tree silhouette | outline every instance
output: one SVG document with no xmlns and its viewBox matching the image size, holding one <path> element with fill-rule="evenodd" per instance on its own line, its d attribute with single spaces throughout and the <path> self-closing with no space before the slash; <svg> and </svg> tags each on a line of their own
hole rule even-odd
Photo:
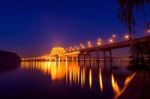
<svg viewBox="0 0 150 99">
<path fill-rule="evenodd" d="M 131 57 L 132 59 L 130 63 L 131 67 L 137 66 L 135 67 L 139 68 L 138 67 L 141 69 L 142 68 L 147 69 L 147 67 L 150 68 L 150 52 L 149 54 L 150 45 L 149 47 L 150 41 L 150 37 L 149 37 L 142 43 L 140 43 L 140 41 L 138 39 L 134 40 L 134 43 L 132 39 L 133 37 L 135 23 L 135 19 L 134 12 L 136 8 L 138 10 L 136 11 L 141 11 L 144 17 L 144 14 L 145 16 L 144 9 L 145 5 L 148 3 L 150 3 L 150 0 L 118 0 L 118 1 L 120 8 L 119 16 L 120 20 L 124 23 L 127 28 L 130 35 L 131 47 Z M 147 55 L 148 55 L 148 59 L 147 62 L 144 60 L 144 56 Z M 149 28 L 149 25 L 147 25 L 147 28 Z"/>
<path fill-rule="evenodd" d="M 133 13 L 135 9 L 137 9 L 143 13 L 144 16 L 144 6 L 148 3 L 150 3 L 150 0 L 118 0 L 119 5 L 120 9 L 119 16 L 120 19 L 125 25 L 128 29 L 128 31 L 130 34 L 130 38 L 131 38 L 134 31 L 135 20 L 134 13 Z"/>
</svg>

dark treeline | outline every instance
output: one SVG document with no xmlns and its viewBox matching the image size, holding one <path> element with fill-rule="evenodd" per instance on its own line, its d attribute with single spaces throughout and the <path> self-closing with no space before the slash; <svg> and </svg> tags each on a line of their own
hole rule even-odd
<svg viewBox="0 0 150 99">
<path fill-rule="evenodd" d="M 21 59 L 16 53 L 4 51 L 0 51 L 0 70 L 4 70 L 13 68 L 18 66 L 21 61 Z"/>
</svg>

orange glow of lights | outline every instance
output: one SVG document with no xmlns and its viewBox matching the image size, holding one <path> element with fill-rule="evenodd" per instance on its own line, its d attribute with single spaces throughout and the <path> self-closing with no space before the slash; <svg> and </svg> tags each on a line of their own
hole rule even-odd
<svg viewBox="0 0 150 99">
<path fill-rule="evenodd" d="M 92 45 L 90 41 L 87 42 L 88 46 L 88 47 L 92 47 Z"/>
<path fill-rule="evenodd" d="M 81 86 L 82 88 L 85 84 L 85 71 L 84 67 L 81 71 Z"/>
<path fill-rule="evenodd" d="M 65 61 L 59 62 L 57 65 L 57 62 L 52 61 L 50 62 L 22 62 L 21 65 L 21 69 L 30 69 L 28 70 L 36 69 L 43 73 L 44 74 L 49 76 L 53 81 L 66 79 L 66 82 L 68 85 L 70 81 L 70 84 L 78 84 L 82 86 L 80 87 L 85 87 L 86 83 L 88 83 L 90 90 L 92 87 L 93 81 L 97 81 L 99 80 L 99 85 L 100 91 L 104 91 L 103 81 L 101 68 L 99 68 L 99 77 L 97 78 L 98 80 L 93 80 L 92 75 L 92 69 L 89 70 L 87 74 L 86 72 L 86 68 L 80 68 L 78 62 L 69 62 Z M 111 85 L 113 90 L 115 94 L 114 99 L 117 99 L 126 89 L 136 74 L 136 73 L 131 74 L 133 75 L 127 76 L 121 89 L 120 89 L 118 84 L 113 74 L 111 74 Z M 88 75 L 87 81 L 86 80 L 86 75 Z"/>
<path fill-rule="evenodd" d="M 52 57 L 56 57 L 56 56 L 61 54 L 64 53 L 65 53 L 65 49 L 61 47 L 55 47 L 53 48 L 52 49 L 50 55 Z"/>
<path fill-rule="evenodd" d="M 126 85 L 132 80 L 136 73 L 134 73 L 134 74 L 126 78 L 124 85 L 125 84 Z"/>
<path fill-rule="evenodd" d="M 150 29 L 148 29 L 147 32 L 150 33 Z"/>
<path fill-rule="evenodd" d="M 102 43 L 98 41 L 97 44 L 99 47 Z"/>
<path fill-rule="evenodd" d="M 92 87 L 92 72 L 90 68 L 89 75 L 89 86 L 91 90 Z"/>
<path fill-rule="evenodd" d="M 125 91 L 129 84 L 136 74 L 137 73 L 133 73 L 133 74 L 127 77 L 124 83 L 123 87 L 119 93 L 115 95 L 114 99 L 118 99 L 119 96 Z"/>
<path fill-rule="evenodd" d="M 112 73 L 111 78 L 112 87 L 113 89 L 115 94 L 119 94 L 120 92 L 119 86 L 118 85 L 114 78 L 113 74 Z"/>
<path fill-rule="evenodd" d="M 111 37 L 109 40 L 109 43 L 113 43 L 114 41 Z"/>
<path fill-rule="evenodd" d="M 75 48 L 71 49 L 74 51 L 75 51 Z"/>
<path fill-rule="evenodd" d="M 103 83 L 102 78 L 101 67 L 99 70 L 99 82 L 100 90 L 103 91 Z"/>
<path fill-rule="evenodd" d="M 127 33 L 124 37 L 124 39 L 129 40 L 129 36 L 130 37 Z"/>
<path fill-rule="evenodd" d="M 82 49 L 85 49 L 85 46 L 83 44 Z"/>
</svg>

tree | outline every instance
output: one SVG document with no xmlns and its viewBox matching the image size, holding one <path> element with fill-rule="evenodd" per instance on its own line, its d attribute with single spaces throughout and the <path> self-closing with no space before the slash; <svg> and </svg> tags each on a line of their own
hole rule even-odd
<svg viewBox="0 0 150 99">
<path fill-rule="evenodd" d="M 139 42 L 135 40 L 134 41 L 133 43 L 133 33 L 134 33 L 135 19 L 134 12 L 137 8 L 137 11 L 141 11 L 143 15 L 145 15 L 144 10 L 146 4 L 150 3 L 150 0 L 118 0 L 118 1 L 120 8 L 119 16 L 120 20 L 124 23 L 127 28 L 130 35 L 131 47 L 130 49 L 131 53 L 130 52 L 131 56 L 129 56 L 133 59 L 130 62 L 131 67 L 139 66 L 140 70 L 142 68 L 146 68 L 146 70 L 148 65 L 149 67 L 150 63 L 149 62 L 145 63 L 144 58 L 144 53 L 143 53 L 145 49 L 146 49 L 146 50 L 150 48 L 144 48 L 146 47 L 142 45 L 144 45 L 149 43 L 149 41 L 143 44 L 142 44 Z M 146 54 L 150 55 L 148 53 Z M 149 27 L 148 24 L 147 26 Z M 148 56 L 148 57 L 149 58 L 150 56 Z"/>
<path fill-rule="evenodd" d="M 130 38 L 131 40 L 134 30 L 135 23 L 134 10 L 136 9 L 141 10 L 141 11 L 144 15 L 144 6 L 148 3 L 150 3 L 150 0 L 118 0 L 118 1 L 120 8 L 119 17 L 120 19 L 125 25 L 128 29 L 128 31 L 130 34 Z"/>
</svg>

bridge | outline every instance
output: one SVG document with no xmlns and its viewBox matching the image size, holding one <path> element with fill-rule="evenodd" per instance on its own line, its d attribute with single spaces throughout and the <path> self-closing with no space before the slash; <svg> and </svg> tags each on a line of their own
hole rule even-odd
<svg viewBox="0 0 150 99">
<path fill-rule="evenodd" d="M 103 52 L 103 60 L 106 61 L 106 54 L 108 51 L 109 55 L 109 60 L 112 61 L 112 50 L 115 49 L 130 47 L 131 45 L 132 44 L 133 44 L 132 46 L 138 43 L 138 44 L 142 44 L 144 42 L 148 42 L 150 45 L 150 38 L 149 34 L 148 36 L 141 37 L 139 38 L 135 38 L 131 40 L 129 40 L 129 36 L 127 35 L 125 35 L 125 40 L 120 42 L 114 42 L 113 39 L 115 39 L 115 34 L 114 36 L 113 34 L 111 39 L 109 39 L 109 44 L 106 44 L 102 45 L 102 40 L 100 39 L 98 39 L 97 44 L 96 46 L 92 46 L 91 42 L 89 42 L 87 43 L 87 47 L 84 46 L 86 45 L 80 44 L 80 47 L 76 46 L 67 48 L 66 50 L 62 47 L 55 47 L 52 49 L 50 54 L 48 55 L 47 55 L 40 57 L 32 58 L 22 59 L 25 60 L 86 60 L 91 58 L 91 54 L 92 52 L 96 52 L 97 54 L 97 59 L 99 59 L 99 52 Z M 145 49 L 149 49 L 150 47 L 150 46 L 146 46 L 149 48 L 142 48 Z M 132 40 L 132 43 L 131 42 Z"/>
</svg>

